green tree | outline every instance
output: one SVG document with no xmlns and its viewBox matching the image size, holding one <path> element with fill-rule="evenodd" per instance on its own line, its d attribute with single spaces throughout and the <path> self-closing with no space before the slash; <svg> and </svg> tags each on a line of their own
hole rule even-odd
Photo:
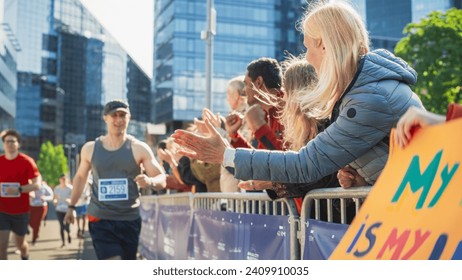
<svg viewBox="0 0 462 280">
<path fill-rule="evenodd" d="M 395 53 L 406 61 L 417 71 L 418 75 L 417 83 L 414 89 L 416 93 L 420 96 L 425 106 L 428 110 L 436 113 L 445 114 L 447 110 L 448 103 L 462 103 L 462 10 L 451 8 L 445 13 L 438 11 L 431 12 L 428 16 L 418 23 L 410 23 L 405 27 L 404 32 L 407 36 L 401 39 L 396 46 Z"/>
<path fill-rule="evenodd" d="M 68 164 L 66 156 L 65 157 L 63 146 L 61 145 L 54 146 L 49 140 L 41 145 L 39 156 L 37 163 L 39 169 L 44 180 L 48 182 L 49 185 L 54 186 L 59 184 L 59 178 L 60 174 L 66 174 L 68 171 Z"/>
</svg>

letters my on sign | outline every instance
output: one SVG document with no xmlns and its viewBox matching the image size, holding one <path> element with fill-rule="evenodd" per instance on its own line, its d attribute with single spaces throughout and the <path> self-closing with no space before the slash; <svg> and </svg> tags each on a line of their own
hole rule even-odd
<svg viewBox="0 0 462 280">
<path fill-rule="evenodd" d="M 457 223 L 462 214 L 462 193 L 460 189 L 462 180 L 462 172 L 459 167 L 462 160 L 462 149 L 460 145 L 462 141 L 462 120 L 455 120 L 445 124 L 420 130 L 415 134 L 409 146 L 402 150 L 395 147 L 391 144 L 390 156 L 386 166 L 355 219 L 332 255 L 330 259 L 462 259 L 462 226 Z"/>
</svg>

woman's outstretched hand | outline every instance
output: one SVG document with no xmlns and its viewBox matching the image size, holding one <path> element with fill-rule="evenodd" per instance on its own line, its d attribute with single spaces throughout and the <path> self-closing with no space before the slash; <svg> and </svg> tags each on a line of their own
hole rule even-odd
<svg viewBox="0 0 462 280">
<path fill-rule="evenodd" d="M 227 141 L 223 139 L 207 118 L 205 125 L 208 131 L 208 135 L 202 135 L 184 130 L 176 130 L 172 136 L 177 144 L 182 147 L 177 152 L 190 158 L 196 159 L 210 163 L 222 163 L 224 159 L 224 151 L 229 145 Z"/>
</svg>

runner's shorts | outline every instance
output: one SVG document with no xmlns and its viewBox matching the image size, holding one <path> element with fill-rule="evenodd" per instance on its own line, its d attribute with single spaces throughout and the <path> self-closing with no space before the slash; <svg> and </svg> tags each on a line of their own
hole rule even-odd
<svg viewBox="0 0 462 280">
<path fill-rule="evenodd" d="M 138 247 L 139 237 L 141 229 L 141 218 L 131 221 L 125 221 L 107 220 L 103 219 L 96 221 L 89 222 L 89 231 L 93 242 L 93 246 L 98 259 L 102 260 L 117 256 L 119 256 L 124 260 L 136 260 L 136 256 Z"/>
<path fill-rule="evenodd" d="M 29 219 L 29 213 L 21 214 L 9 214 L 1 212 L 0 213 L 0 230 L 8 230 L 13 231 L 16 235 L 20 236 L 24 236 L 27 232 Z"/>
</svg>

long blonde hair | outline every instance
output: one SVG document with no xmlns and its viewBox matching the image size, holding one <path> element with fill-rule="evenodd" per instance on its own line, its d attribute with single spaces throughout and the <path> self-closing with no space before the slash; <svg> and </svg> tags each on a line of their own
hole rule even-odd
<svg viewBox="0 0 462 280">
<path fill-rule="evenodd" d="M 310 118 L 301 110 L 299 100 L 301 94 L 310 94 L 308 92 L 314 87 L 317 82 L 317 76 L 314 68 L 311 64 L 307 63 L 305 59 L 291 56 L 282 63 L 284 69 L 283 84 L 285 92 L 284 98 L 285 102 L 280 118 L 281 122 L 284 127 L 284 146 L 292 150 L 298 150 L 306 144 L 310 140 L 316 136 L 318 132 L 318 122 L 315 118 Z"/>
<path fill-rule="evenodd" d="M 369 37 L 363 21 L 357 12 L 349 5 L 342 1 L 332 1 L 327 3 L 321 2 L 312 5 L 306 13 L 304 18 L 302 27 L 304 36 L 308 36 L 313 39 L 324 43 L 325 51 L 325 56 L 318 71 L 319 82 L 309 94 L 304 94 L 300 100 L 302 111 L 306 111 L 309 117 L 313 117 L 319 119 L 325 119 L 330 117 L 334 105 L 346 89 L 356 73 L 361 56 L 365 54 L 369 51 Z"/>
</svg>

